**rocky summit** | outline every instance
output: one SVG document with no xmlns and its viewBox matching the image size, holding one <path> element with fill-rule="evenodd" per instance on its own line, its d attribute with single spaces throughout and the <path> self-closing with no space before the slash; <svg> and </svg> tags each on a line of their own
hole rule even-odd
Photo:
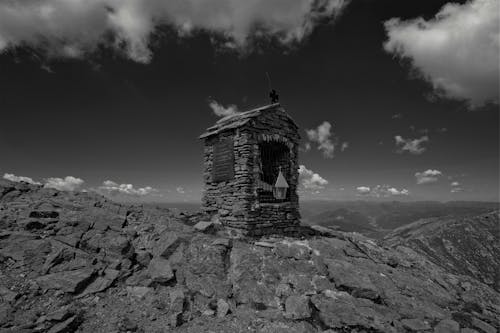
<svg viewBox="0 0 500 333">
<path fill-rule="evenodd" d="M 118 204 L 94 193 L 62 192 L 24 183 L 0 182 L 0 332 L 276 332 L 391 332 L 488 333 L 499 332 L 500 295 L 491 281 L 496 276 L 489 274 L 498 268 L 498 233 L 491 236 L 476 232 L 478 222 L 489 220 L 498 231 L 498 213 L 459 223 L 442 225 L 439 231 L 433 231 L 434 238 L 424 238 L 415 224 L 410 235 L 398 233 L 380 244 L 357 233 L 345 233 L 322 227 L 305 227 L 293 237 L 278 236 L 262 238 L 230 239 L 218 223 L 207 220 L 203 214 L 179 214 L 166 209 Z M 480 264 L 469 262 L 477 256 L 455 254 L 463 250 L 497 256 Z M 447 252 L 430 250 L 439 239 Z M 449 253 L 453 253 L 464 262 L 449 260 Z M 426 246 L 417 246 L 417 240 L 426 239 Z M 457 228 L 466 228 L 455 238 Z"/>
</svg>

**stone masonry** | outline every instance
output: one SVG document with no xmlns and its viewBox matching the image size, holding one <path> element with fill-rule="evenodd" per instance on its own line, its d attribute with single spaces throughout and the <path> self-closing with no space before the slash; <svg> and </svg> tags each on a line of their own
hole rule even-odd
<svg viewBox="0 0 500 333">
<path fill-rule="evenodd" d="M 298 178 L 298 149 L 300 137 L 297 126 L 281 105 L 277 103 L 220 119 L 217 123 L 199 137 L 204 140 L 204 190 L 202 204 L 205 211 L 218 219 L 230 232 L 238 235 L 257 236 L 269 234 L 279 234 L 293 232 L 300 222 L 299 205 L 297 192 Z M 261 176 L 261 144 L 275 143 L 286 150 L 286 165 L 280 165 L 285 171 L 285 178 L 289 186 L 287 199 L 280 202 L 263 202 L 258 193 Z M 214 177 L 214 151 L 217 143 L 227 139 L 232 140 L 233 154 L 232 158 L 233 170 L 225 180 L 220 181 Z"/>
</svg>

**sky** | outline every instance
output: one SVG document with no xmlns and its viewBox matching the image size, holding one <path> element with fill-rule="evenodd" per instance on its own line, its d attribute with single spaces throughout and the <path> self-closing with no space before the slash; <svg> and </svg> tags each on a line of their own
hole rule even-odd
<svg viewBox="0 0 500 333">
<path fill-rule="evenodd" d="M 202 188 L 202 142 L 197 137 L 222 116 L 268 104 L 269 76 L 283 106 L 300 127 L 300 200 L 466 200 L 499 201 L 499 0 L 446 1 L 434 0 L 409 1 L 387 0 L 223 0 L 205 1 L 115 0 L 75 1 L 51 0 L 16 0 L 0 2 L 0 176 L 15 181 L 22 180 L 64 190 L 94 190 L 123 201 L 200 201 Z"/>
</svg>

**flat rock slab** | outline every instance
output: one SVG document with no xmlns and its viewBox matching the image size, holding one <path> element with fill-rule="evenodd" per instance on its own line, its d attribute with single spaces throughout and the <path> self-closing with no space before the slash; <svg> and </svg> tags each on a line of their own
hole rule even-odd
<svg viewBox="0 0 500 333">
<path fill-rule="evenodd" d="M 194 225 L 194 229 L 200 232 L 208 233 L 209 232 L 215 231 L 215 224 L 212 222 L 201 221 Z"/>
<path fill-rule="evenodd" d="M 40 277 L 35 280 L 41 288 L 46 289 L 54 289 L 69 293 L 74 293 L 82 289 L 89 283 L 91 278 L 94 273 L 94 269 L 89 268 L 80 269 L 71 271 L 66 271 L 45 275 Z"/>
<path fill-rule="evenodd" d="M 169 281 L 175 276 L 170 265 L 169 261 L 165 259 L 160 257 L 156 257 L 151 260 L 148 267 L 148 272 L 153 282 L 164 283 Z"/>
</svg>

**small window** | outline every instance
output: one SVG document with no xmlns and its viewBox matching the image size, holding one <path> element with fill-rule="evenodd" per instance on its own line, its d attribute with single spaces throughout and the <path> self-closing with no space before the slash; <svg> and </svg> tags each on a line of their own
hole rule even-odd
<svg viewBox="0 0 500 333">
<path fill-rule="evenodd" d="M 260 183 L 257 190 L 259 203 L 273 203 L 290 201 L 290 190 L 288 190 L 285 199 L 275 199 L 272 188 L 276 182 L 280 169 L 286 180 L 289 184 L 290 174 L 290 158 L 289 149 L 285 144 L 276 142 L 264 142 L 259 144 L 260 156 Z"/>
</svg>

